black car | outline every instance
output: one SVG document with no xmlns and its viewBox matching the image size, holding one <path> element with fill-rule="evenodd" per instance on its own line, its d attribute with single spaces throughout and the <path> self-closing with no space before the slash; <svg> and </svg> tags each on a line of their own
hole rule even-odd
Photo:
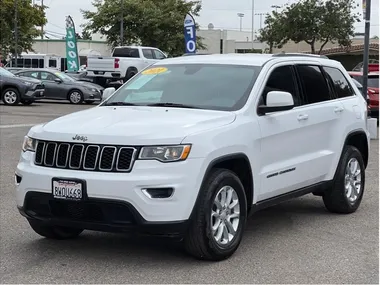
<svg viewBox="0 0 380 285">
<path fill-rule="evenodd" d="M 109 79 L 98 77 L 91 77 L 87 76 L 87 72 L 85 71 L 81 71 L 83 72 L 76 72 L 78 73 L 72 72 L 66 72 L 65 74 L 77 80 L 78 81 L 84 81 L 93 83 L 101 86 L 105 88 L 113 87 L 117 90 L 119 88 L 124 84 L 122 80 L 113 79 Z"/>
<path fill-rule="evenodd" d="M 12 73 L 1 67 L 0 68 L 0 89 L 1 101 L 6 105 L 16 105 L 20 103 L 26 105 L 30 105 L 36 100 L 44 98 L 44 94 L 45 90 L 44 86 L 41 81 L 37 79 L 27 78 L 16 76 Z"/>
<path fill-rule="evenodd" d="M 42 81 L 45 86 L 45 99 L 62 100 L 67 100 L 74 104 L 80 104 L 84 102 L 90 104 L 96 101 L 101 101 L 102 97 L 103 87 L 99 85 L 84 81 L 79 81 L 68 75 L 62 72 L 56 70 L 48 69 L 30 69 L 21 71 L 15 73 L 15 75 L 20 76 L 38 79 Z"/>
</svg>

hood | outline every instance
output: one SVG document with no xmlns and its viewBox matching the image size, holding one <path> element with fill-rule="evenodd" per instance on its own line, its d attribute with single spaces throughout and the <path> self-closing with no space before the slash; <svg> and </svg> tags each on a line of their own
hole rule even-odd
<svg viewBox="0 0 380 285">
<path fill-rule="evenodd" d="M 129 145 L 150 145 L 179 144 L 187 136 L 191 134 L 216 128 L 232 123 L 235 119 L 235 114 L 230 112 L 174 108 L 152 107 L 106 106 L 98 107 L 70 114 L 56 119 L 43 125 L 37 126 L 31 129 L 30 136 L 39 139 L 63 141 L 72 142 L 75 135 L 88 137 L 86 143 L 112 144 Z"/>
<path fill-rule="evenodd" d="M 10 77 L 14 79 L 23 81 L 28 82 L 35 84 L 41 84 L 41 81 L 40 80 L 28 77 L 18 76 L 14 76 L 16 77 Z"/>
<path fill-rule="evenodd" d="M 104 88 L 101 86 L 97 84 L 85 81 L 78 81 L 80 80 L 73 82 L 69 82 L 66 84 L 73 85 L 81 85 L 88 88 L 94 88 L 99 90 L 103 90 Z"/>
</svg>

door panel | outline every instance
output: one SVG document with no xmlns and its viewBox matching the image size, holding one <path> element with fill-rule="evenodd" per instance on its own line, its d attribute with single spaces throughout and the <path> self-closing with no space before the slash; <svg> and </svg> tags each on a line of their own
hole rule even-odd
<svg viewBox="0 0 380 285">
<path fill-rule="evenodd" d="M 54 80 L 59 78 L 52 73 L 48 72 L 40 72 L 40 76 L 41 80 L 45 86 L 45 97 L 48 99 L 67 99 L 67 93 L 64 82 L 59 83 L 54 81 Z"/>
</svg>

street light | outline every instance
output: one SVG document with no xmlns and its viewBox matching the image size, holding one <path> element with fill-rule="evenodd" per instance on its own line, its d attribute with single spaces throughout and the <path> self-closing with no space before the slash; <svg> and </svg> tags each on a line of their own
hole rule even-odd
<svg viewBox="0 0 380 285">
<path fill-rule="evenodd" d="M 254 1 L 256 0 L 252 0 L 252 29 L 251 33 L 252 45 L 252 51 L 254 48 L 254 14 L 255 16 L 254 7 L 254 3 L 255 5 Z"/>
<path fill-rule="evenodd" d="M 271 8 L 275 8 L 275 9 L 277 13 L 277 9 L 281 8 L 283 6 L 277 5 L 272 5 Z"/>
<path fill-rule="evenodd" d="M 242 20 L 244 16 L 244 13 L 237 13 L 237 15 L 240 19 L 240 31 L 242 31 Z"/>
</svg>

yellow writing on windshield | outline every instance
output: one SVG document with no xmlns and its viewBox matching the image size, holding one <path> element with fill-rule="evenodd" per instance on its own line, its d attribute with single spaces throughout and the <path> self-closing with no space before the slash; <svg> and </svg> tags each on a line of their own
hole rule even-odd
<svg viewBox="0 0 380 285">
<path fill-rule="evenodd" d="M 154 67 L 156 68 L 151 68 L 146 70 L 141 73 L 144 75 L 151 75 L 160 74 L 165 72 L 169 70 L 168 69 L 164 67 Z"/>
</svg>

